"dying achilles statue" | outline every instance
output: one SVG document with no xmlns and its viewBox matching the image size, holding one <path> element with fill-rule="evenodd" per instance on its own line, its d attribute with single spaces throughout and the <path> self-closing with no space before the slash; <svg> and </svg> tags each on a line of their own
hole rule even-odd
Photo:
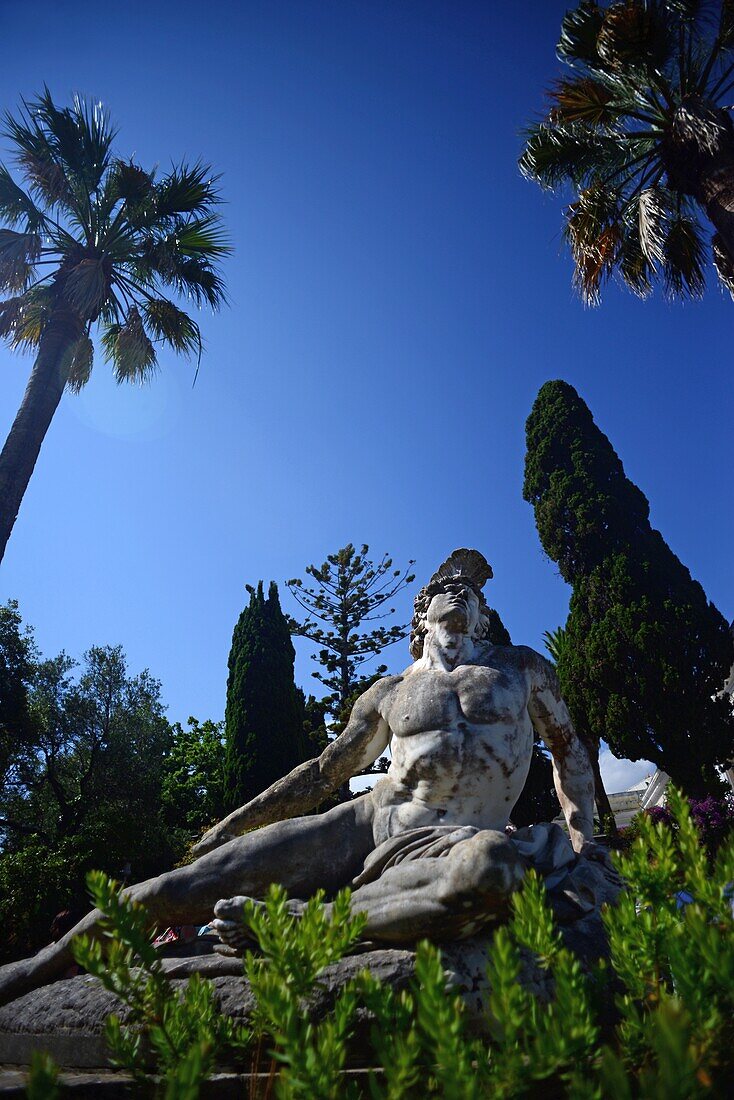
<svg viewBox="0 0 734 1100">
<path fill-rule="evenodd" d="M 195 862 L 129 888 L 127 893 L 144 903 L 158 924 L 207 923 L 215 909 L 217 929 L 224 944 L 240 950 L 244 934 L 240 915 L 245 897 L 261 898 L 272 881 L 282 883 L 292 899 L 307 899 L 320 887 L 330 894 L 351 884 L 353 909 L 367 914 L 364 938 L 383 944 L 409 944 L 426 937 L 439 942 L 467 937 L 507 915 L 509 897 L 517 889 L 528 866 L 535 866 L 552 888 L 577 871 L 570 895 L 587 910 L 595 904 L 593 896 L 584 899 L 577 883 L 594 880 L 592 861 L 605 861 L 605 852 L 592 842 L 593 780 L 587 753 L 575 734 L 551 664 L 530 648 L 494 645 L 487 637 L 491 617 L 481 589 L 493 573 L 483 556 L 475 550 L 456 550 L 416 597 L 410 648 L 414 661 L 401 675 L 382 678 L 358 699 L 346 728 L 317 759 L 302 764 L 206 834 L 195 848 Z M 530 766 L 535 727 L 553 757 L 555 784 L 568 826 L 570 843 L 559 825 L 539 825 L 508 834 L 506 829 Z M 4 1002 L 59 977 L 70 964 L 70 939 L 79 932 L 95 933 L 99 914 L 93 911 L 59 942 L 0 970 L 0 999 Z M 319 815 L 302 817 L 389 747 L 393 758 L 388 772 L 370 792 Z"/>
</svg>

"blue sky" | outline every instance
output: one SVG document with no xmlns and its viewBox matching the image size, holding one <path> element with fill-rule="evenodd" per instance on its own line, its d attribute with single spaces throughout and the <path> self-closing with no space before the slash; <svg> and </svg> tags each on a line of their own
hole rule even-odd
<svg viewBox="0 0 734 1100">
<path fill-rule="evenodd" d="M 0 2 L 5 61 L 0 72 L 0 108 L 11 108 L 47 83 L 58 101 L 78 92 L 104 100 L 119 124 L 118 150 L 146 165 L 202 156 L 222 174 L 224 213 L 236 251 L 226 267 L 232 305 L 217 316 L 200 317 L 207 349 L 195 387 L 193 365 L 163 353 L 159 378 L 144 389 L 117 389 L 101 359 L 82 396 L 66 395 L 49 433 L 1 568 L 0 598 L 16 597 L 44 652 L 80 653 L 92 643 L 122 643 L 133 671 L 147 666 L 160 679 L 172 719 L 222 717 L 230 636 L 250 582 L 287 579 L 350 540 L 416 563 L 419 581 L 459 544 L 479 547 L 496 570 L 488 592 L 516 641 L 542 648 L 542 632 L 566 620 L 568 590 L 540 549 L 530 509 L 521 498 L 525 420 L 541 383 L 561 376 L 577 387 L 651 504 L 653 522 L 729 620 L 734 616 L 731 479 L 733 304 L 713 286 L 700 304 L 642 303 L 612 285 L 600 310 L 586 310 L 574 295 L 559 234 L 561 203 L 520 178 L 516 165 L 523 123 L 542 106 L 542 90 L 559 70 L 553 51 L 567 0 L 501 6 L 475 0 L 246 0 L 242 3 L 153 0 L 116 5 Z M 0 353 L 0 433 L 5 436 L 22 395 L 31 361 L 1 348 Z M 606 761 L 608 784 L 616 790 L 646 771 Z M 307 648 L 299 650 L 297 678 L 308 687 L 310 668 Z M 393 670 L 407 663 L 407 648 L 399 644 L 386 653 Z"/>
</svg>

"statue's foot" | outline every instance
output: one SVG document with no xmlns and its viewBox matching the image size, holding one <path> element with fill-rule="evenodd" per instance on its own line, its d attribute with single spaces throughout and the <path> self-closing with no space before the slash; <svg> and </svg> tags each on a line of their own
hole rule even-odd
<svg viewBox="0 0 734 1100">
<path fill-rule="evenodd" d="M 259 907 L 263 903 L 241 896 L 231 898 L 219 900 L 214 907 L 215 918 L 211 923 L 225 948 L 229 949 L 228 953 L 242 955 L 247 950 L 257 945 L 257 940 L 243 920 L 245 904 L 249 901 Z"/>
<path fill-rule="evenodd" d="M 258 908 L 264 909 L 265 905 L 261 901 L 241 896 L 219 900 L 214 907 L 215 918 L 211 923 L 229 953 L 241 955 L 257 946 L 257 939 L 244 920 L 245 906 L 248 902 Z M 295 916 L 300 916 L 303 910 L 304 903 L 293 898 L 287 902 L 289 911 Z"/>
</svg>

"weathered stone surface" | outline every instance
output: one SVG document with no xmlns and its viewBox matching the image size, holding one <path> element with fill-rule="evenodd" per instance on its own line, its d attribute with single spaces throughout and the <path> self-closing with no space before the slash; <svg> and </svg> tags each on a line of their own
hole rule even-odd
<svg viewBox="0 0 734 1100">
<path fill-rule="evenodd" d="M 0 1064 L 27 1064 L 34 1049 L 47 1050 L 61 1066 L 81 1068 L 105 1067 L 109 1064 L 103 1033 L 105 1019 L 113 1010 L 126 1020 L 126 1009 L 92 977 L 80 976 L 49 985 L 25 995 L 0 1010 Z M 415 952 L 409 950 L 385 948 L 361 951 L 324 970 L 318 993 L 309 1007 L 317 1019 L 330 1010 L 340 989 L 363 969 L 369 969 L 377 978 L 399 990 L 407 985 L 414 971 Z M 239 959 L 210 955 L 183 959 L 164 960 L 164 966 L 175 988 L 180 988 L 192 973 L 201 973 L 212 980 L 222 1012 L 245 1023 L 253 1007 L 253 999 Z M 481 1032 L 489 991 L 486 973 L 491 935 L 484 935 L 440 945 L 449 983 L 463 996 L 473 1028 Z M 564 942 L 587 966 L 607 952 L 601 919 L 597 910 L 561 927 Z M 521 983 L 542 1001 L 552 998 L 552 980 L 528 953 L 524 953 Z"/>
</svg>

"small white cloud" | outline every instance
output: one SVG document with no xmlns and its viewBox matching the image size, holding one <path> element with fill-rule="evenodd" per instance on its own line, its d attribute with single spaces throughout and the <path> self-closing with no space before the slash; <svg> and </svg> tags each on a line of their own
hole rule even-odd
<svg viewBox="0 0 734 1100">
<path fill-rule="evenodd" d="M 615 758 L 603 742 L 599 757 L 600 769 L 604 786 L 608 794 L 623 792 L 629 789 L 656 771 L 656 766 L 647 760 L 633 761 Z"/>
</svg>

